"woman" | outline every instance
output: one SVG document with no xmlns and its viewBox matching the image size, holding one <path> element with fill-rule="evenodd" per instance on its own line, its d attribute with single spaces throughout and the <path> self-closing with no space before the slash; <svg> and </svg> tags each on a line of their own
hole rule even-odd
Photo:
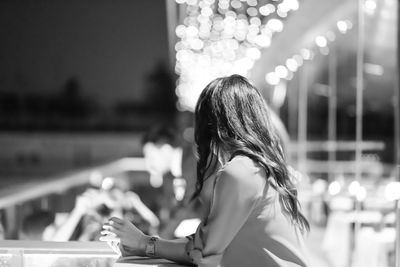
<svg viewBox="0 0 400 267">
<path fill-rule="evenodd" d="M 199 197 L 207 214 L 194 235 L 183 239 L 165 240 L 144 235 L 134 225 L 114 217 L 104 226 L 106 230 L 105 234 L 111 234 L 120 239 L 121 245 L 125 252 L 134 255 L 165 258 L 179 263 L 206 266 L 240 267 L 247 266 L 307 266 L 301 232 L 309 230 L 308 222 L 300 212 L 297 197 L 297 192 L 288 172 L 281 146 L 271 123 L 267 105 L 259 92 L 244 78 L 238 75 L 215 79 L 204 89 L 197 103 L 195 113 L 195 139 L 198 154 L 197 173 L 197 187 L 193 198 Z"/>
</svg>

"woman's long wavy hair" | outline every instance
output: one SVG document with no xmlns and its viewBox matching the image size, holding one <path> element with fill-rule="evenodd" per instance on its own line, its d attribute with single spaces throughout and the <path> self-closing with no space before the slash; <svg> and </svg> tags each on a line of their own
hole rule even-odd
<svg viewBox="0 0 400 267">
<path fill-rule="evenodd" d="M 216 170 L 217 162 L 215 152 L 223 151 L 228 154 L 231 159 L 237 155 L 244 155 L 256 162 L 266 171 L 267 177 L 271 177 L 269 183 L 279 194 L 279 200 L 285 215 L 289 217 L 293 223 L 299 227 L 301 231 L 309 230 L 309 224 L 300 211 L 296 188 L 289 175 L 281 145 L 270 119 L 269 108 L 261 95 L 255 87 L 250 84 L 246 78 L 238 75 L 233 75 L 228 77 L 218 78 L 209 83 L 202 92 L 195 108 L 195 139 L 198 157 L 197 166 L 197 177 L 196 190 L 192 198 L 199 196 L 205 180 Z"/>
</svg>

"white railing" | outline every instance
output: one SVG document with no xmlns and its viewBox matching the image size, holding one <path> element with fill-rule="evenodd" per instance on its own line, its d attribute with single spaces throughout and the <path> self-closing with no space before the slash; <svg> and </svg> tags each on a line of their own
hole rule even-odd
<svg viewBox="0 0 400 267">
<path fill-rule="evenodd" d="M 10 267 L 47 267 L 76 266 L 93 266 L 112 267 L 118 256 L 105 242 L 53 242 L 31 241 L 13 241 L 0 241 L 0 265 Z"/>
<path fill-rule="evenodd" d="M 184 267 L 187 265 L 180 265 L 167 260 L 133 256 L 124 258 L 120 258 L 105 242 L 54 242 L 32 241 L 0 241 L 0 266 L 15 267 L 63 267 L 67 266 L 82 267 L 86 266 L 101 267 L 144 267 L 142 266 L 155 267 L 167 266 L 174 267 Z"/>
</svg>

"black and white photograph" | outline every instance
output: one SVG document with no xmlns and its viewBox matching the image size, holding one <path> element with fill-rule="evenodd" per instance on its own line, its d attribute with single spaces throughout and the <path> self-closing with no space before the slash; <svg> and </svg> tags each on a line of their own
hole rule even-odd
<svg viewBox="0 0 400 267">
<path fill-rule="evenodd" d="M 396 0 L 0 0 L 0 267 L 382 267 L 400 267 L 400 2 Z"/>
</svg>

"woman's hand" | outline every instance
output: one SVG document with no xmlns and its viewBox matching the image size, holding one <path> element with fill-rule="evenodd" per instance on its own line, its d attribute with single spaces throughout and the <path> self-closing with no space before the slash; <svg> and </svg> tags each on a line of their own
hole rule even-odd
<svg viewBox="0 0 400 267">
<path fill-rule="evenodd" d="M 120 249 L 123 256 L 128 256 L 126 255 L 135 256 L 145 256 L 145 250 L 149 237 L 139 230 L 138 228 L 128 221 L 114 217 L 112 217 L 108 222 L 103 225 L 103 229 L 106 229 L 102 233 L 103 236 L 108 237 L 112 236 L 120 241 Z M 103 239 L 106 240 L 107 238 Z M 102 238 L 99 239 L 102 240 Z"/>
</svg>

